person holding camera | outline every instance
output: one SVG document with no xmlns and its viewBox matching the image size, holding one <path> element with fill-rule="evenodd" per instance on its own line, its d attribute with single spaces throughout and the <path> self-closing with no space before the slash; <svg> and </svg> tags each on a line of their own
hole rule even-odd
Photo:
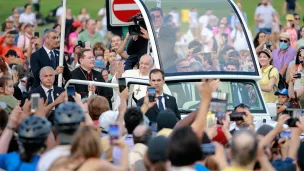
<svg viewBox="0 0 304 171">
<path fill-rule="evenodd" d="M 45 32 L 45 39 L 43 47 L 42 47 L 36 51 L 31 55 L 30 62 L 31 67 L 33 75 L 34 75 L 34 81 L 32 86 L 32 90 L 40 85 L 40 78 L 39 74 L 42 67 L 48 66 L 52 67 L 55 71 L 55 75 L 63 74 L 64 80 L 68 80 L 70 73 L 70 71 L 67 65 L 67 63 L 65 59 L 63 59 L 63 66 L 59 66 L 59 51 L 55 50 L 58 44 L 59 40 L 59 38 L 56 30 L 52 29 L 47 29 Z M 58 82 L 56 78 L 53 84 L 57 86 Z"/>
</svg>

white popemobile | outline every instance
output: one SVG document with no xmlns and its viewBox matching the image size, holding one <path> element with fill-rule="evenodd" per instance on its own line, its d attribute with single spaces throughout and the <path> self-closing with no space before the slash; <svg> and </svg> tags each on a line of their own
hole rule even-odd
<svg viewBox="0 0 304 171">
<path fill-rule="evenodd" d="M 155 67 L 162 69 L 165 73 L 166 88 L 165 93 L 172 95 L 176 98 L 182 117 L 183 118 L 196 109 L 200 101 L 199 93 L 196 88 L 195 84 L 201 82 L 201 79 L 220 79 L 221 83 L 218 90 L 228 94 L 228 101 L 227 110 L 233 110 L 234 107 L 241 103 L 248 105 L 254 117 L 255 121 L 258 125 L 263 121 L 269 124 L 276 124 L 271 118 L 270 112 L 262 96 L 260 88 L 257 83 L 262 77 L 251 34 L 244 21 L 243 14 L 232 0 L 156 0 L 147 0 L 144 2 L 140 0 L 134 0 L 139 8 L 145 23 L 149 37 L 149 44 L 154 61 Z M 125 81 L 130 91 L 129 107 L 132 105 L 132 93 L 138 93 L 134 90 L 134 86 L 143 85 L 149 85 L 148 79 L 134 78 L 126 78 Z M 80 84 L 93 85 L 105 87 L 111 87 L 114 91 L 118 91 L 118 83 L 100 83 L 89 81 L 71 80 L 66 84 L 66 88 L 69 84 Z M 150 12 L 151 8 L 160 7 L 163 12 Z M 174 8 L 182 9 L 181 14 L 172 12 Z M 232 19 L 234 23 L 234 27 L 228 27 L 228 24 Z M 203 43 L 200 45 L 193 43 L 196 39 Z M 180 21 L 179 27 L 174 21 Z M 275 106 L 271 113 L 275 114 Z M 143 91 L 138 88 L 137 91 Z"/>
</svg>

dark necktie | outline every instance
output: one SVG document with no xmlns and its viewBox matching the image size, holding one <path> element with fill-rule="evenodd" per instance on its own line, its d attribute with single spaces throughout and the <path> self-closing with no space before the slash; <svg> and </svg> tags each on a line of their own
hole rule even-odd
<svg viewBox="0 0 304 171">
<path fill-rule="evenodd" d="M 52 90 L 54 89 L 49 89 L 48 92 L 48 97 L 47 95 L 48 103 L 49 104 L 53 103 L 52 94 Z"/>
<path fill-rule="evenodd" d="M 50 57 L 52 66 L 55 71 L 56 68 L 56 59 L 53 51 L 50 51 Z"/>
<path fill-rule="evenodd" d="M 159 111 L 164 111 L 164 106 L 162 102 L 162 97 L 164 96 L 158 96 L 158 102 L 159 106 L 158 104 Z"/>
</svg>

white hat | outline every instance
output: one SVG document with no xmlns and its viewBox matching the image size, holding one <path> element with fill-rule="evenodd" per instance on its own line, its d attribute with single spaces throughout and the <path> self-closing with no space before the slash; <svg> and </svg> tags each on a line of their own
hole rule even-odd
<svg viewBox="0 0 304 171">
<path fill-rule="evenodd" d="M 108 131 L 109 127 L 111 124 L 115 124 L 116 120 L 118 116 L 118 112 L 116 111 L 109 111 L 111 110 L 107 111 L 101 114 L 99 118 L 99 125 L 102 129 L 103 127 L 103 130 Z"/>
</svg>

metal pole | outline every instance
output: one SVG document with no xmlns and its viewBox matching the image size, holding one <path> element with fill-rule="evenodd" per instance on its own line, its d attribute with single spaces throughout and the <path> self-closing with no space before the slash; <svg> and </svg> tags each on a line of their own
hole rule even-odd
<svg viewBox="0 0 304 171">
<path fill-rule="evenodd" d="M 59 62 L 59 66 L 63 66 L 64 54 L 64 44 L 65 40 L 64 42 L 65 37 L 66 15 L 66 1 L 68 0 L 62 0 L 62 10 L 61 25 L 61 29 L 60 46 L 60 51 Z M 58 87 L 62 87 L 62 73 L 58 75 Z"/>
</svg>

